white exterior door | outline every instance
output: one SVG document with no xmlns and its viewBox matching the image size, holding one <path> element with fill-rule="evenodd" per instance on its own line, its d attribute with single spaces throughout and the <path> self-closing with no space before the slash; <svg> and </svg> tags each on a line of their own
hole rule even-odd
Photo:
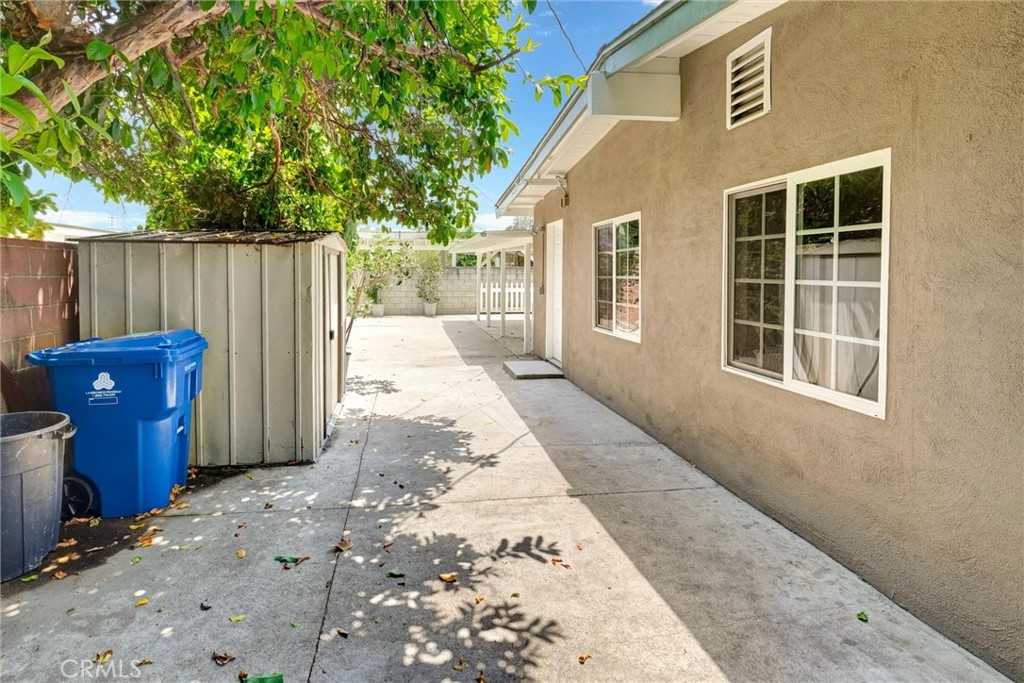
<svg viewBox="0 0 1024 683">
<path fill-rule="evenodd" d="M 560 366 L 562 358 L 562 277 L 563 255 L 563 221 L 557 221 L 546 226 L 546 286 L 547 298 L 546 333 L 546 349 L 548 359 Z"/>
</svg>

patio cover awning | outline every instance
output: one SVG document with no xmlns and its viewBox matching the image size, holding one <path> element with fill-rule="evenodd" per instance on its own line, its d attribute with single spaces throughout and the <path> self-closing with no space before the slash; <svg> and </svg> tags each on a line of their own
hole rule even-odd
<svg viewBox="0 0 1024 683">
<path fill-rule="evenodd" d="M 534 236 L 531 230 L 500 230 L 496 231 L 481 232 L 470 238 L 451 247 L 452 251 L 458 253 L 467 253 L 482 254 L 505 251 L 523 251 L 527 245 L 532 245 Z"/>
</svg>

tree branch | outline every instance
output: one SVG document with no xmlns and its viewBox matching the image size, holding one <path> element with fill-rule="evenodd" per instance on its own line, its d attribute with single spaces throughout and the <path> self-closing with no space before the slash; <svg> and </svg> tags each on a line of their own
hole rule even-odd
<svg viewBox="0 0 1024 683">
<path fill-rule="evenodd" d="M 176 37 L 189 34 L 198 26 L 222 16 L 228 11 L 227 2 L 220 1 L 208 11 L 201 10 L 196 0 L 178 0 L 174 2 L 148 3 L 140 13 L 115 24 L 98 34 L 93 38 L 111 44 L 132 61 L 153 48 L 161 46 Z M 90 60 L 84 54 L 67 60 L 63 69 L 50 64 L 32 79 L 46 96 L 54 110 L 58 111 L 70 102 L 61 80 L 66 80 L 75 94 L 80 94 L 108 74 L 105 64 Z M 49 113 L 42 102 L 25 89 L 16 98 L 34 113 L 41 123 L 49 119 Z M 0 133 L 13 136 L 20 124 L 18 119 L 4 111 L 0 117 Z"/>
</svg>

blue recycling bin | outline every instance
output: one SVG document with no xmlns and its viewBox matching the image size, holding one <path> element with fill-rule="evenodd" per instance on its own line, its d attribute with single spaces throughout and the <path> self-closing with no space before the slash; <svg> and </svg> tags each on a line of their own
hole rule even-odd
<svg viewBox="0 0 1024 683">
<path fill-rule="evenodd" d="M 29 362 L 47 368 L 54 409 L 69 415 L 78 429 L 74 442 L 74 471 L 95 487 L 97 509 L 102 517 L 129 516 L 167 506 L 173 485 L 186 483 L 190 442 L 192 400 L 201 392 L 203 351 L 209 346 L 206 340 L 193 330 L 168 330 L 104 339 L 96 338 L 27 354 Z"/>
</svg>

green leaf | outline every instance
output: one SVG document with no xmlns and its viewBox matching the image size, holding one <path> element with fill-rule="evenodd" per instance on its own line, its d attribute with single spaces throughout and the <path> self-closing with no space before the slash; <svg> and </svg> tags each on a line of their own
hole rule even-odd
<svg viewBox="0 0 1024 683">
<path fill-rule="evenodd" d="M 96 61 L 104 61 L 108 59 L 114 51 L 114 47 L 104 41 L 94 40 L 87 44 L 85 50 L 86 56 L 89 60 Z"/>
<path fill-rule="evenodd" d="M 240 623 L 246 619 L 246 615 L 242 614 L 243 615 L 237 615 L 229 617 L 229 621 L 232 623 Z"/>
<path fill-rule="evenodd" d="M 16 42 L 12 42 L 7 48 L 8 54 L 7 64 L 11 74 L 19 74 L 23 69 L 21 68 L 24 62 L 27 53 L 26 49 Z"/>
<path fill-rule="evenodd" d="M 12 98 L 2 98 L 0 101 L 0 108 L 21 120 L 23 124 L 31 130 L 37 130 L 39 126 L 38 118 L 23 104 Z"/>
<path fill-rule="evenodd" d="M 274 557 L 274 560 L 280 562 L 285 563 L 294 564 L 298 562 L 300 558 L 297 556 L 289 556 L 279 555 Z"/>
<path fill-rule="evenodd" d="M 27 89 L 34 94 L 40 100 L 51 115 L 52 116 L 56 116 L 56 115 L 48 99 L 36 85 L 36 84 L 26 77 L 22 75 L 18 75 L 14 77 Z"/>
<path fill-rule="evenodd" d="M 81 114 L 81 107 L 77 97 L 66 80 L 61 79 L 61 83 L 70 103 L 77 114 Z"/>
<path fill-rule="evenodd" d="M 26 576 L 21 578 L 22 583 L 23 582 L 30 582 L 38 580 L 39 576 L 34 574 L 35 575 Z"/>
<path fill-rule="evenodd" d="M 202 11 L 208 11 L 213 8 L 216 4 L 217 0 L 199 0 L 199 6 Z"/>
<path fill-rule="evenodd" d="M 5 71 L 0 70 L 0 96 L 6 97 L 11 95 L 21 89 L 22 85 L 17 78 L 11 76 Z"/>
<path fill-rule="evenodd" d="M 277 673 L 272 673 L 270 674 L 266 674 L 250 675 L 243 679 L 244 683 L 284 683 L 284 678 L 283 674 Z"/>
<path fill-rule="evenodd" d="M 298 622 L 291 622 L 290 625 L 293 628 L 298 628 L 300 627 L 300 623 Z"/>
<path fill-rule="evenodd" d="M 862 611 L 856 614 L 856 618 L 861 621 L 865 623 L 869 621 L 867 613 Z"/>
<path fill-rule="evenodd" d="M 136 556 L 131 559 L 131 564 L 135 565 L 141 562 L 142 558 L 140 556 Z"/>
<path fill-rule="evenodd" d="M 528 13 L 531 14 L 535 11 L 537 4 L 537 0 L 524 0 L 524 6 Z"/>
</svg>

